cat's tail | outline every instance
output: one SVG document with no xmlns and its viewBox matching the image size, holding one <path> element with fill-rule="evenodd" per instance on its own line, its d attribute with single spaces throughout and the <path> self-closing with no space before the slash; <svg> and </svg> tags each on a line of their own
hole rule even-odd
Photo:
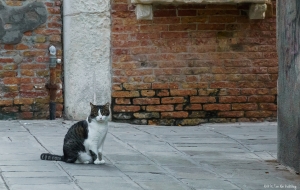
<svg viewBox="0 0 300 190">
<path fill-rule="evenodd" d="M 48 153 L 42 153 L 40 157 L 42 161 L 43 160 L 48 160 L 59 161 L 63 161 L 63 156 L 55 155 Z"/>
</svg>

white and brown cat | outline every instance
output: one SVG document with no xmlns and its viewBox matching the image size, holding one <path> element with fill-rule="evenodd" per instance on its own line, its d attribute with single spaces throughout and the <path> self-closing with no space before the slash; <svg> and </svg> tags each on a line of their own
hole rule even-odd
<svg viewBox="0 0 300 190">
<path fill-rule="evenodd" d="M 103 146 L 108 130 L 108 121 L 110 113 L 110 106 L 108 102 L 104 105 L 94 105 L 90 102 L 91 110 L 90 115 L 84 120 L 78 122 L 71 126 L 64 138 L 63 150 L 64 156 L 55 155 L 48 153 L 44 153 L 39 157 L 43 160 L 48 160 L 63 161 L 69 163 L 80 163 L 87 164 L 91 163 L 98 164 L 104 164 L 105 162 L 103 159 Z"/>
</svg>

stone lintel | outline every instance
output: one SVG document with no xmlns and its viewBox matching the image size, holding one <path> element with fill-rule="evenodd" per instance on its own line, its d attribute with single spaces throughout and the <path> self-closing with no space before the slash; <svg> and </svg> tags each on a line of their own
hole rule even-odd
<svg viewBox="0 0 300 190">
<path fill-rule="evenodd" d="M 252 3 L 249 10 L 249 19 L 264 19 L 265 17 L 265 13 L 267 9 L 267 7 L 266 3 L 270 3 L 270 0 L 131 0 L 131 3 L 136 5 L 136 15 L 138 20 L 151 20 L 153 19 L 152 6 L 154 4 L 229 4 L 248 3 Z"/>
</svg>

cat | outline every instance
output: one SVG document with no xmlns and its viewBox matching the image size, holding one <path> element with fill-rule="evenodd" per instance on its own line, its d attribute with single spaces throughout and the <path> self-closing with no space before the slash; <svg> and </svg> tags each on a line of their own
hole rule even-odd
<svg viewBox="0 0 300 190">
<path fill-rule="evenodd" d="M 108 121 L 110 113 L 110 106 L 109 102 L 104 105 L 94 105 L 90 102 L 91 110 L 90 115 L 84 120 L 78 122 L 71 126 L 64 138 L 63 152 L 63 156 L 55 155 L 48 153 L 44 153 L 39 157 L 43 160 L 48 160 L 63 161 L 69 163 L 79 163 L 88 164 L 92 163 L 97 164 L 104 164 L 103 156 L 102 152 L 103 150 L 103 146 L 108 130 Z"/>
</svg>

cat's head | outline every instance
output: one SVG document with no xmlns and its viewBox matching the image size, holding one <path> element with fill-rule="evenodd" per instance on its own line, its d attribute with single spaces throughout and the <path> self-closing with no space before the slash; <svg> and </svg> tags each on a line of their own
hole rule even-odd
<svg viewBox="0 0 300 190">
<path fill-rule="evenodd" d="M 110 104 L 108 102 L 104 105 L 94 105 L 91 103 L 90 102 L 91 109 L 90 118 L 93 119 L 94 119 L 99 122 L 107 121 L 109 119 L 110 111 Z"/>
</svg>

